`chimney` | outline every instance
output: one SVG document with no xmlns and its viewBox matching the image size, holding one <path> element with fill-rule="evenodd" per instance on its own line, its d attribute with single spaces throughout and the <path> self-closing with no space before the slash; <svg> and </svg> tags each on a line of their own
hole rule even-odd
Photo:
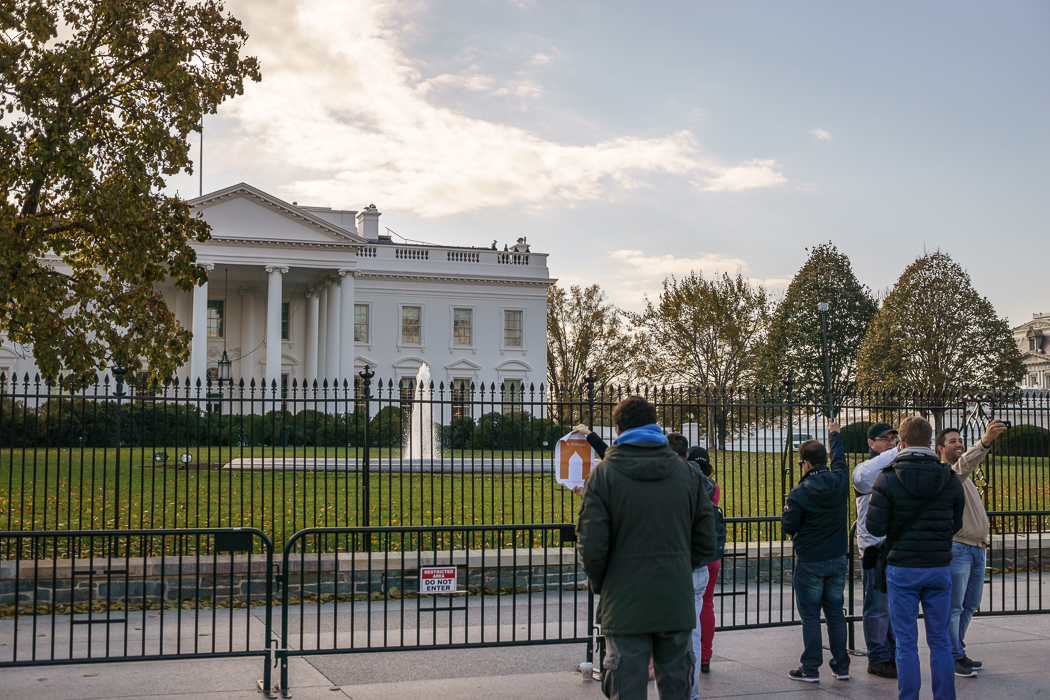
<svg viewBox="0 0 1050 700">
<path fill-rule="evenodd" d="M 375 205 L 371 204 L 358 212 L 356 217 L 357 231 L 359 235 L 370 241 L 377 241 L 379 238 L 379 217 L 381 214 Z"/>
</svg>

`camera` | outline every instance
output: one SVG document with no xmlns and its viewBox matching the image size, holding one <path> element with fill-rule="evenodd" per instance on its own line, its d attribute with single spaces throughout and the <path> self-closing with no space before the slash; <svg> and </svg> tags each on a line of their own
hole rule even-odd
<svg viewBox="0 0 1050 700">
<path fill-rule="evenodd" d="M 1008 420 L 1006 420 L 1000 419 L 999 422 L 1005 426 L 1008 430 L 1011 426 L 1012 428 L 1012 423 Z"/>
</svg>

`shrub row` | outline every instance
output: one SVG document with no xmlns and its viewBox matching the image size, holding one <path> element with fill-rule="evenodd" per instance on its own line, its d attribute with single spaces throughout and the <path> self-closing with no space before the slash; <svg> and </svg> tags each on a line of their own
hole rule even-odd
<svg viewBox="0 0 1050 700">
<path fill-rule="evenodd" d="M 63 398 L 51 400 L 36 410 L 28 410 L 19 402 L 0 400 L 0 447 L 116 447 L 120 413 L 120 445 L 133 447 L 186 446 L 271 446 L 364 447 L 366 437 L 365 413 L 329 414 L 314 410 L 304 410 L 294 414 L 286 410 L 276 410 L 260 415 L 221 414 L 204 410 L 191 403 L 172 404 L 135 402 L 118 406 L 113 402 Z M 469 417 L 454 417 L 448 426 L 434 426 L 443 448 L 502 450 L 540 448 L 559 439 L 568 429 L 548 419 L 535 419 L 528 413 L 502 414 L 495 412 L 484 415 L 476 422 Z M 408 419 L 406 411 L 395 405 L 384 407 L 367 422 L 368 444 L 372 447 L 397 448 L 402 446 Z"/>
</svg>

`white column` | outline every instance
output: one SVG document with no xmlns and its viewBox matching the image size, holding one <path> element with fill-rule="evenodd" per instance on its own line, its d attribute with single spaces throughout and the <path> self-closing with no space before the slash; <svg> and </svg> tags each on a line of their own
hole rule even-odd
<svg viewBox="0 0 1050 700">
<path fill-rule="evenodd" d="M 281 331 L 281 308 L 283 297 L 283 274 L 287 273 L 290 268 L 282 266 L 264 266 L 268 276 L 268 294 L 266 314 L 266 357 L 265 388 L 268 393 L 273 382 L 280 388 L 282 348 Z"/>
<path fill-rule="evenodd" d="M 258 290 L 252 286 L 240 287 L 241 301 L 241 321 L 240 356 L 238 372 L 234 379 L 243 380 L 247 388 L 255 377 L 254 368 L 259 356 L 251 352 L 255 349 L 255 298 Z"/>
<path fill-rule="evenodd" d="M 326 362 L 325 376 L 331 381 L 339 379 L 339 359 L 340 327 L 340 287 L 338 280 L 334 280 L 328 288 L 326 343 L 326 350 L 325 354 Z"/>
<path fill-rule="evenodd" d="M 344 379 L 352 385 L 353 380 L 355 348 L 354 339 L 354 320 L 355 270 L 347 269 L 339 269 L 338 273 L 341 278 L 340 323 L 339 372 L 340 385 Z"/>
<path fill-rule="evenodd" d="M 326 373 L 326 357 L 327 345 L 326 341 L 328 316 L 327 317 L 328 299 L 327 286 L 331 284 L 331 280 L 323 280 L 318 286 L 317 291 L 319 303 L 318 320 L 317 365 L 317 378 L 320 384 Z"/>
<path fill-rule="evenodd" d="M 206 380 L 207 362 L 207 319 L 208 279 L 193 289 L 192 320 L 192 334 L 190 372 L 190 379 L 191 387 L 195 388 L 198 379 L 204 384 Z M 210 263 L 203 263 L 199 265 L 208 273 L 214 269 L 214 265 Z"/>
<path fill-rule="evenodd" d="M 305 380 L 308 387 L 317 379 L 318 355 L 318 332 L 319 301 L 317 290 L 312 289 L 307 292 L 307 306 L 305 340 Z"/>
</svg>

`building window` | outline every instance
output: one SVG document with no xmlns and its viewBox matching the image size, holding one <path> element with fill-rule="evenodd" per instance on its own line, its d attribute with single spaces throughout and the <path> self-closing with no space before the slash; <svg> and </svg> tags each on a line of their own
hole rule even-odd
<svg viewBox="0 0 1050 700">
<path fill-rule="evenodd" d="M 522 322 L 523 312 L 520 310 L 506 310 L 504 313 L 504 347 L 511 348 L 521 348 L 523 339 L 522 332 Z"/>
<path fill-rule="evenodd" d="M 472 413 L 469 402 L 471 379 L 456 378 L 452 380 L 451 391 L 451 397 L 452 403 L 451 412 L 453 418 L 465 416 L 472 417 Z"/>
<path fill-rule="evenodd" d="M 415 378 L 402 378 L 399 383 L 399 391 L 401 408 L 406 409 L 411 408 L 415 393 Z"/>
<path fill-rule="evenodd" d="M 207 336 L 210 338 L 224 338 L 224 300 L 209 300 L 207 303 Z"/>
<path fill-rule="evenodd" d="M 521 411 L 523 398 L 523 381 L 519 379 L 508 379 L 503 381 L 502 386 L 503 394 L 502 399 L 504 413 L 515 413 Z"/>
<path fill-rule="evenodd" d="M 1031 336 L 1028 340 L 1029 346 L 1029 351 L 1034 352 L 1037 348 L 1036 338 Z"/>
<path fill-rule="evenodd" d="M 421 307 L 413 306 L 405 306 L 401 308 L 401 343 L 418 345 L 421 344 Z"/>
<path fill-rule="evenodd" d="M 453 310 L 453 344 L 457 346 L 472 346 L 472 309 L 467 309 L 457 308 Z"/>
<path fill-rule="evenodd" d="M 369 331 L 369 308 L 367 304 L 355 304 L 354 309 L 354 341 L 358 343 L 367 343 Z"/>
<path fill-rule="evenodd" d="M 290 302 L 283 302 L 281 305 L 281 340 L 289 340 L 289 316 Z"/>
</svg>

